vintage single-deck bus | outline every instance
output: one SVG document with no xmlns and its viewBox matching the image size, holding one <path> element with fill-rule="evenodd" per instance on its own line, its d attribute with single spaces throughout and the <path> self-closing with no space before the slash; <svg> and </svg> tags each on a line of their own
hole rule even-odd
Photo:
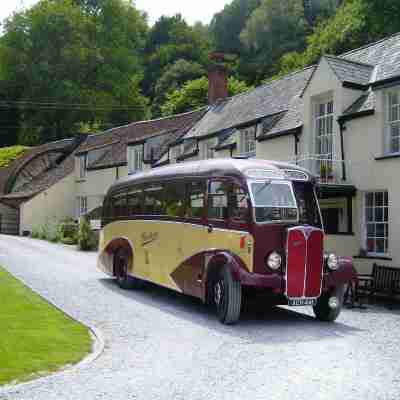
<svg viewBox="0 0 400 400">
<path fill-rule="evenodd" d="M 243 290 L 262 292 L 276 304 L 296 306 L 312 305 L 317 319 L 334 322 L 341 310 L 344 284 L 356 277 L 351 258 L 340 258 L 334 254 L 324 254 L 323 246 L 324 236 L 320 212 L 315 192 L 315 179 L 304 169 L 288 164 L 258 160 L 218 159 L 172 165 L 133 175 L 111 187 L 104 201 L 98 264 L 100 269 L 114 277 L 121 288 L 139 288 L 145 280 L 199 298 L 204 302 L 214 304 L 220 321 L 227 324 L 236 322 L 240 315 Z"/>
</svg>

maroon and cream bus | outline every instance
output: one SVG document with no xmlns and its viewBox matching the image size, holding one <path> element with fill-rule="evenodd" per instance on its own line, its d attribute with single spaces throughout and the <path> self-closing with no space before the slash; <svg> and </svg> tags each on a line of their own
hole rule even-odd
<svg viewBox="0 0 400 400">
<path fill-rule="evenodd" d="M 111 187 L 104 202 L 98 266 L 105 272 L 114 277 L 121 288 L 139 288 L 145 280 L 198 298 L 215 306 L 220 321 L 227 324 L 234 323 L 239 319 L 243 293 L 264 292 L 273 304 L 295 306 L 312 305 L 316 316 L 322 321 L 334 321 L 340 313 L 343 297 L 343 285 L 356 277 L 351 259 L 324 253 L 324 234 L 320 211 L 315 192 L 315 179 L 305 170 L 293 165 L 259 160 L 218 159 L 176 164 L 133 175 Z"/>
</svg>

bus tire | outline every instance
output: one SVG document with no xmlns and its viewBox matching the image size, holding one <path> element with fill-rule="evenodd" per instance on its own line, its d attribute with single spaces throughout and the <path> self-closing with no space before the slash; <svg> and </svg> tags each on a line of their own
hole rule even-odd
<svg viewBox="0 0 400 400">
<path fill-rule="evenodd" d="M 116 278 L 116 281 L 119 287 L 125 290 L 134 289 L 139 289 L 143 287 L 143 282 L 139 279 L 128 275 L 129 257 L 125 250 L 121 249 L 115 252 L 114 259 L 114 274 Z"/>
<path fill-rule="evenodd" d="M 234 324 L 239 320 L 241 308 L 242 296 L 242 290 L 240 282 L 233 279 L 230 269 L 226 265 L 220 269 L 217 279 L 214 281 L 213 288 L 214 302 L 216 306 L 218 318 L 222 323 L 227 325 Z"/>
<path fill-rule="evenodd" d="M 320 296 L 317 301 L 316 305 L 313 306 L 314 313 L 317 319 L 321 321 L 328 322 L 332 322 L 336 320 L 339 315 L 341 311 L 343 300 L 343 288 L 341 287 L 334 291 L 325 293 Z M 329 299 L 333 296 L 337 296 L 339 303 L 337 307 L 333 308 L 329 307 Z"/>
</svg>

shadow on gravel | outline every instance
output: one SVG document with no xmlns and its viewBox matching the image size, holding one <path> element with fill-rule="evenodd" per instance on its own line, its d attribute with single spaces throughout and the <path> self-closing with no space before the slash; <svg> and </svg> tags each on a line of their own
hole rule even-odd
<svg viewBox="0 0 400 400">
<path fill-rule="evenodd" d="M 339 322 L 333 323 L 323 323 L 308 315 L 297 312 L 280 307 L 263 306 L 260 302 L 245 302 L 239 323 L 233 326 L 226 326 L 219 323 L 212 308 L 203 304 L 197 299 L 148 283 L 141 291 L 128 291 L 120 289 L 112 279 L 100 279 L 101 284 L 111 291 L 132 301 L 134 307 L 134 302 L 153 307 L 176 318 L 182 319 L 193 324 L 197 324 L 204 328 L 237 337 L 250 343 L 274 343 L 297 342 L 306 342 L 336 338 L 342 338 L 362 330 Z"/>
</svg>

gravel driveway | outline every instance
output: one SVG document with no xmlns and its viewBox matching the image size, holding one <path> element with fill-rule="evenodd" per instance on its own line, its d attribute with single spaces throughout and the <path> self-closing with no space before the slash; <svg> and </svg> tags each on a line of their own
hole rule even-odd
<svg viewBox="0 0 400 400">
<path fill-rule="evenodd" d="M 400 312 L 371 306 L 366 310 L 345 310 L 335 324 L 320 323 L 313 319 L 309 308 L 297 308 L 295 312 L 282 308 L 247 307 L 238 326 L 231 327 L 220 325 L 211 311 L 194 299 L 152 286 L 141 292 L 119 290 L 114 283 L 95 268 L 96 254 L 79 253 L 67 247 L 34 240 L 0 235 L 0 264 L 69 313 L 99 329 L 105 338 L 105 350 L 96 361 L 81 368 L 64 372 L 14 388 L 9 387 L 0 389 L 0 399 L 52 400 L 139 399 L 186 399 L 273 400 L 350 399 L 397 400 L 400 396 Z"/>
</svg>

